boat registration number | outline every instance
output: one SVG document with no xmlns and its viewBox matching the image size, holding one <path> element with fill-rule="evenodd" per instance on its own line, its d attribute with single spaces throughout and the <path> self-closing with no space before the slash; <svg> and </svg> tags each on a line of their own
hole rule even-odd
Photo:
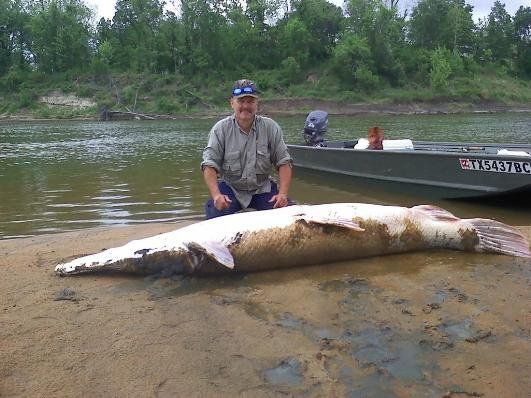
<svg viewBox="0 0 531 398">
<path fill-rule="evenodd" d="M 465 158 L 459 158 L 461 169 L 466 170 L 471 170 L 491 172 L 526 174 L 531 174 L 531 161 L 522 161 L 500 160 L 481 159 Z"/>
</svg>

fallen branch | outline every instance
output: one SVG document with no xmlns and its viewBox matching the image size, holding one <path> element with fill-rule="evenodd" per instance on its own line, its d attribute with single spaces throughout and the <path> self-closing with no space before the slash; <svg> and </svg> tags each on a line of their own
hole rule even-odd
<svg viewBox="0 0 531 398">
<path fill-rule="evenodd" d="M 100 113 L 100 120 L 108 121 L 111 120 L 154 120 L 158 118 L 156 117 L 140 113 L 127 111 L 109 111 L 105 109 Z"/>
</svg>

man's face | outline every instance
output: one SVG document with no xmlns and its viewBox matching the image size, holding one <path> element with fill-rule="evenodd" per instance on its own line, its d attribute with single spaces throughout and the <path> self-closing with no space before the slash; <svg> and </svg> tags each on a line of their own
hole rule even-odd
<svg viewBox="0 0 531 398">
<path fill-rule="evenodd" d="M 258 102 L 257 98 L 249 96 L 242 96 L 244 97 L 231 98 L 231 106 L 235 113 L 236 119 L 237 121 L 245 124 L 252 123 L 257 112 Z"/>
</svg>

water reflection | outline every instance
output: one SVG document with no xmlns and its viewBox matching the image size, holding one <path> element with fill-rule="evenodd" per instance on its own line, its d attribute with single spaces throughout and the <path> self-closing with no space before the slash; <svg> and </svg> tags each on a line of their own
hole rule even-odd
<svg viewBox="0 0 531 398">
<path fill-rule="evenodd" d="M 209 198 L 199 168 L 201 154 L 214 119 L 187 119 L 175 121 L 90 122 L 66 121 L 40 122 L 0 122 L 0 239 L 82 228 L 95 225 L 124 224 L 169 221 L 185 218 L 202 218 L 204 202 Z M 330 117 L 329 136 L 338 140 L 364 136 L 368 126 L 378 124 L 385 129 L 387 137 L 446 141 L 507 142 L 529 143 L 530 114 L 491 115 Z M 424 199 L 391 191 L 387 188 L 366 186 L 353 181 L 296 170 L 291 195 L 298 203 L 363 202 L 386 204 L 413 205 Z M 480 203 L 435 201 L 460 216 L 487 216 L 518 224 L 530 224 L 531 213 L 526 209 Z M 305 115 L 275 119 L 282 125 L 287 143 L 299 143 Z"/>
</svg>

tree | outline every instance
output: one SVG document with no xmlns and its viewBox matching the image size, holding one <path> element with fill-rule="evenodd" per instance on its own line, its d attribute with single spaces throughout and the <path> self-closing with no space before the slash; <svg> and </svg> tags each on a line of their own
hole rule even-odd
<svg viewBox="0 0 531 398">
<path fill-rule="evenodd" d="M 231 12 L 226 4 L 219 4 L 214 0 L 181 0 L 181 19 L 184 31 L 184 41 L 185 73 L 189 75 L 200 73 L 207 75 L 213 72 L 221 71 L 229 68 L 232 61 L 227 57 L 227 53 L 232 54 L 231 49 L 232 45 L 225 42 L 227 35 L 227 12 Z M 241 57 L 245 55 L 240 52 L 236 57 Z"/>
<path fill-rule="evenodd" d="M 380 75 L 393 84 L 397 84 L 404 78 L 404 70 L 403 63 L 396 55 L 405 44 L 405 22 L 404 17 L 398 16 L 397 8 L 393 6 L 389 8 L 380 0 L 373 0 L 369 1 L 361 0 L 351 0 L 346 3 L 347 7 L 347 30 L 367 39 L 371 52 L 372 62 L 375 71 Z"/>
<path fill-rule="evenodd" d="M 319 61 L 329 56 L 341 30 L 343 17 L 341 8 L 334 5 L 325 0 L 294 0 L 292 3 L 292 11 L 289 19 L 296 18 L 304 24 L 312 40 L 309 50 L 309 54 L 312 61 Z"/>
<path fill-rule="evenodd" d="M 346 33 L 333 50 L 332 61 L 333 70 L 346 84 L 355 84 L 360 85 L 371 80 L 367 77 L 373 78 L 374 76 L 371 71 L 372 63 L 372 55 L 366 39 L 356 34 Z M 363 77 L 367 79 L 365 81 L 359 78 Z"/>
<path fill-rule="evenodd" d="M 181 69 L 184 61 L 183 57 L 184 39 L 183 27 L 181 23 L 173 12 L 166 13 L 166 16 L 160 26 L 160 32 L 157 38 L 157 63 L 159 71 L 168 71 L 172 73 L 178 73 Z"/>
<path fill-rule="evenodd" d="M 267 20 L 275 20 L 279 16 L 281 5 L 281 0 L 246 0 L 245 14 L 249 19 L 253 27 L 259 31 L 265 31 L 268 27 Z M 238 8 L 236 4 L 232 8 Z"/>
<path fill-rule="evenodd" d="M 30 14 L 29 27 L 31 38 L 31 50 L 33 61 L 40 70 L 49 73 L 63 72 L 75 69 L 84 70 L 89 63 L 90 55 L 89 41 L 92 36 L 91 27 L 92 13 L 81 0 L 52 0 L 47 3 L 43 1 L 33 5 Z"/>
<path fill-rule="evenodd" d="M 28 47 L 28 36 L 25 27 L 28 19 L 28 15 L 23 8 L 23 4 L 21 0 L 0 0 L 0 10 L 3 10 L 0 14 L 0 76 L 6 73 L 11 67 L 18 69 L 22 68 L 26 65 L 26 61 L 24 57 L 24 53 Z"/>
<path fill-rule="evenodd" d="M 514 28 L 511 17 L 505 10 L 505 5 L 496 0 L 488 17 L 486 29 L 486 47 L 491 50 L 493 60 L 498 61 L 512 58 L 513 45 L 514 39 Z"/>
<path fill-rule="evenodd" d="M 431 85 L 434 89 L 438 90 L 445 89 L 448 85 L 448 80 L 451 74 L 451 68 L 450 64 L 448 60 L 451 54 L 447 49 L 441 48 L 436 48 L 432 53 L 431 59 L 432 67 L 430 73 L 430 79 Z"/>
<path fill-rule="evenodd" d="M 468 55 L 472 52 L 474 40 L 474 31 L 475 27 L 472 18 L 472 8 L 461 1 L 453 1 L 450 5 L 448 13 L 449 31 L 450 47 L 446 47 L 452 50 L 452 52 L 464 55 Z"/>
<path fill-rule="evenodd" d="M 517 66 L 521 72 L 531 78 L 531 7 L 526 7 L 520 6 L 514 17 L 514 38 L 516 45 L 517 52 L 516 59 Z"/>
<path fill-rule="evenodd" d="M 472 7 L 465 4 L 464 0 L 421 0 L 413 9 L 409 25 L 409 37 L 412 43 L 416 46 L 432 50 L 439 47 L 443 47 L 463 55 L 471 53 L 474 43 L 474 30 L 475 26 L 472 19 Z"/>
<path fill-rule="evenodd" d="M 299 18 L 291 17 L 283 27 L 284 28 L 280 37 L 280 43 L 282 50 L 282 59 L 285 59 L 289 57 L 293 58 L 298 64 L 300 66 L 307 66 L 308 64 L 310 53 L 310 49 L 312 45 L 312 37 L 306 26 Z"/>
<path fill-rule="evenodd" d="M 163 2 L 159 0 L 118 0 L 115 7 L 115 12 L 112 22 L 113 38 L 111 42 L 115 51 L 114 56 L 115 61 L 120 68 L 124 70 L 132 70 L 138 72 L 149 71 L 156 72 L 156 62 L 157 56 L 156 41 L 163 15 Z"/>
<path fill-rule="evenodd" d="M 347 19 L 346 24 L 346 31 L 359 35 L 366 38 L 374 28 L 376 10 L 381 4 L 379 0 L 348 0 L 345 2 L 346 6 Z"/>
</svg>

